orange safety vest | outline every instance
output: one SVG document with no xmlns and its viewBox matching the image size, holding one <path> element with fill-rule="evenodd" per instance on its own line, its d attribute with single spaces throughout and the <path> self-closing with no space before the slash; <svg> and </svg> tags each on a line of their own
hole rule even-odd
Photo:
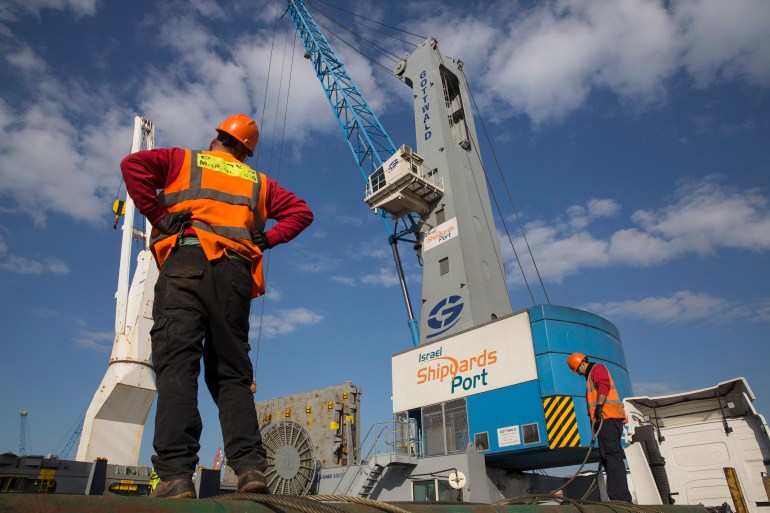
<svg viewBox="0 0 770 513">
<path fill-rule="evenodd" d="M 627 416 L 611 375 L 608 371 L 610 383 L 610 389 L 606 397 L 606 400 L 602 409 L 602 418 L 622 419 L 625 424 L 627 421 Z M 598 398 L 598 391 L 594 385 L 591 375 L 594 367 L 592 367 L 586 382 L 586 398 L 589 416 L 590 420 L 594 418 L 594 413 Z"/>
<path fill-rule="evenodd" d="M 265 177 L 228 153 L 219 151 L 197 151 L 185 150 L 185 158 L 177 178 L 159 194 L 159 203 L 171 212 L 188 210 L 192 212 L 192 226 L 208 260 L 212 261 L 222 257 L 229 251 L 251 260 L 252 296 L 256 297 L 264 293 L 265 288 L 262 267 L 262 251 L 252 242 L 251 232 L 264 230 L 267 218 Z M 153 228 L 151 236 L 151 250 L 160 268 L 177 245 L 177 235 L 166 235 Z"/>
</svg>

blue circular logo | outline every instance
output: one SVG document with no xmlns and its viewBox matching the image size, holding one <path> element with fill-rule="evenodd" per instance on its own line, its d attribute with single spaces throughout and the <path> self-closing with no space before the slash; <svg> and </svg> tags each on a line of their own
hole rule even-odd
<svg viewBox="0 0 770 513">
<path fill-rule="evenodd" d="M 389 164 L 388 169 L 388 170 L 392 170 L 395 168 L 399 161 L 399 159 L 395 159 Z"/>
<path fill-rule="evenodd" d="M 463 299 L 458 295 L 453 295 L 439 301 L 432 309 L 427 320 L 428 327 L 434 330 L 439 330 L 426 336 L 427 339 L 435 337 L 451 329 L 458 321 L 464 305 L 460 300 Z"/>
</svg>

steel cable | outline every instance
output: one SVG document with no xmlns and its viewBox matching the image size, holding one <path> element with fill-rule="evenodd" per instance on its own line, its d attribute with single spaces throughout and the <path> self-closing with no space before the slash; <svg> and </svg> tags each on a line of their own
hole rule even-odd
<svg viewBox="0 0 770 513">
<path fill-rule="evenodd" d="M 516 496 L 503 499 L 494 503 L 494 505 L 507 505 L 519 503 L 523 503 L 527 505 L 532 505 L 543 502 L 549 501 L 555 501 L 564 504 L 574 505 L 581 513 L 587 513 L 583 507 L 581 501 L 576 500 L 557 495 L 543 494 L 532 494 L 530 495 Z"/>
<path fill-rule="evenodd" d="M 511 194 L 506 182 L 498 159 L 485 125 L 484 121 L 482 117 L 463 70 L 461 68 L 461 72 L 466 83 L 470 97 L 477 114 L 497 167 L 502 181 L 515 215 L 519 229 L 525 242 L 539 281 L 547 302 L 549 304 L 551 303 L 532 251 L 530 246 L 517 209 L 512 199 Z M 508 235 L 512 248 L 513 242 Z"/>
<path fill-rule="evenodd" d="M 316 24 L 324 29 L 328 33 L 332 35 L 338 40 L 353 50 L 361 55 L 365 58 L 378 66 L 386 71 L 390 75 L 400 81 L 395 75 L 391 69 L 377 61 L 377 60 L 367 55 L 345 40 L 340 36 L 332 31 L 329 30 L 329 28 L 316 20 Z"/>
<path fill-rule="evenodd" d="M 593 479 L 590 485 L 586 491 L 583 495 L 580 500 L 586 500 L 587 498 L 593 491 L 598 485 L 598 481 L 597 479 Z"/>
<path fill-rule="evenodd" d="M 572 505 L 578 508 L 582 512 L 586 511 L 581 506 L 588 505 L 599 505 L 616 508 L 636 513 L 664 513 L 663 511 L 647 506 L 641 506 L 636 504 L 620 501 L 589 501 L 585 499 L 595 487 L 597 482 L 594 480 L 582 497 L 578 500 L 567 498 L 554 493 L 560 491 L 570 484 L 578 475 L 587 461 L 592 450 L 598 433 L 601 429 L 604 420 L 603 418 L 595 432 L 592 431 L 592 437 L 588 452 L 581 465 L 572 477 L 558 488 L 547 494 L 536 494 L 519 496 L 508 498 L 495 502 L 496 505 L 504 505 L 526 500 L 526 504 L 531 505 L 547 501 L 555 501 Z"/>
<path fill-rule="evenodd" d="M 357 496 L 331 495 L 319 495 L 317 496 L 311 495 L 306 496 L 306 498 L 314 501 L 325 502 L 343 502 L 360 504 L 369 506 L 392 513 L 410 513 L 403 509 L 394 505 L 384 502 Z"/>
<path fill-rule="evenodd" d="M 292 55 L 290 65 L 289 78 L 287 87 L 286 100 L 280 146 L 279 145 L 278 168 L 275 177 L 277 181 L 280 175 L 282 159 L 282 155 L 285 137 L 285 133 L 291 83 L 293 72 L 294 50 L 298 36 L 295 31 L 292 47 Z M 266 295 L 263 294 L 260 309 L 253 373 L 253 393 L 256 393 L 256 380 L 259 355 L 261 344 L 261 338 L 266 299 Z M 269 273 L 271 252 L 268 252 L 265 260 L 264 273 L 265 280 L 267 280 Z M 281 94 L 280 89 L 283 79 L 283 68 L 282 66 L 281 77 L 281 81 L 279 85 L 279 100 L 276 106 L 276 114 L 274 124 L 275 125 L 277 121 L 278 109 Z M 274 128 L 270 151 L 269 166 L 272 162 L 272 154 L 275 137 L 275 126 Z M 284 55 L 282 61 L 285 66 L 286 54 L 286 43 L 284 49 Z M 266 105 L 267 90 L 266 86 L 265 101 Z M 263 119 L 264 117 L 264 104 L 263 106 Z M 272 59 L 272 48 L 271 50 L 271 61 Z M 268 73 L 268 82 L 269 80 L 269 71 Z"/>
<path fill-rule="evenodd" d="M 263 494 L 233 493 L 210 497 L 204 500 L 224 501 L 229 500 L 246 500 L 268 505 L 287 507 L 305 513 L 348 513 L 330 503 L 352 503 L 364 505 L 390 513 L 411 513 L 406 510 L 397 506 L 384 502 L 357 496 L 331 495 L 312 495 L 300 496 Z"/>
<path fill-rule="evenodd" d="M 379 50 L 390 60 L 396 63 L 400 61 L 401 58 L 358 33 L 345 26 L 331 17 L 322 10 L 316 8 L 315 11 L 323 16 L 330 21 L 344 30 L 352 34 L 353 36 L 358 38 L 372 47 Z"/>
<path fill-rule="evenodd" d="M 371 19 L 336 6 L 330 3 L 323 0 L 318 0 L 318 1 L 331 7 L 342 11 L 346 13 L 351 15 L 385 27 L 395 30 L 402 33 L 417 37 L 424 41 L 427 37 L 416 34 L 375 20 Z M 415 44 L 407 42 L 387 33 L 381 32 L 384 35 L 388 36 L 411 45 L 416 46 Z"/>
<path fill-rule="evenodd" d="M 590 505 L 601 505 L 625 510 L 637 513 L 664 513 L 663 509 L 658 509 L 648 506 L 643 506 L 631 503 L 620 501 L 581 501 L 581 504 Z"/>
<path fill-rule="evenodd" d="M 269 87 L 269 79 L 270 79 L 275 36 L 277 28 L 277 23 L 279 18 L 278 14 L 279 12 L 280 0 L 276 0 L 276 11 L 271 42 L 271 47 L 269 59 L 268 70 L 265 88 L 265 92 L 263 100 L 263 105 L 259 127 L 263 126 L 266 103 Z M 255 167 L 259 168 L 259 157 L 260 147 L 257 146 L 256 161 Z"/>
<path fill-rule="evenodd" d="M 583 461 L 579 467 L 570 479 L 557 488 L 551 491 L 550 494 L 552 495 L 562 490 L 577 478 L 578 474 L 580 473 L 587 462 L 593 449 L 594 443 L 596 442 L 598 434 L 601 430 L 603 423 L 604 419 L 602 418 L 597 429 L 594 431 L 592 428 L 592 437 L 590 442 L 589 447 Z"/>
<path fill-rule="evenodd" d="M 308 499 L 304 496 L 277 495 L 267 494 L 234 493 L 210 497 L 206 499 L 218 502 L 228 500 L 245 500 L 255 502 L 269 506 L 277 506 L 289 508 L 304 513 L 348 513 L 333 505 L 322 503 Z"/>
<path fill-rule="evenodd" d="M 536 302 L 522 265 L 517 251 L 513 243 L 500 207 L 490 183 L 478 149 L 473 138 L 469 138 L 484 172 L 485 182 L 491 198 L 494 203 L 502 222 L 505 231 L 508 237 L 527 290 L 534 306 Z M 446 81 L 447 86 L 456 97 L 462 98 L 459 91 L 456 90 L 452 81 L 447 78 Z M 502 254 L 500 254 L 500 260 L 497 264 L 502 267 L 503 278 L 507 277 L 505 270 L 504 262 L 502 262 Z M 475 186 L 479 197 L 481 196 L 479 185 L 473 176 Z M 439 52 L 439 57 L 443 67 L 448 70 L 447 66 L 445 65 L 443 56 Z M 488 229 L 491 230 L 490 220 L 485 219 Z M 469 161 L 469 168 L 473 167 L 470 162 L 470 157 L 466 155 Z M 467 80 L 463 74 L 465 80 L 467 86 Z M 442 76 L 442 82 L 444 81 Z"/>
</svg>

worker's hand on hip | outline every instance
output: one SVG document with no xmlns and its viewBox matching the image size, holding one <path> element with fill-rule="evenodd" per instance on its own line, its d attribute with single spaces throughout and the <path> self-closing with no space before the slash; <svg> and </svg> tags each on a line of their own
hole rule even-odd
<svg viewBox="0 0 770 513">
<path fill-rule="evenodd" d="M 191 217 L 191 211 L 185 210 L 186 211 L 171 212 L 167 213 L 164 217 L 157 222 L 155 226 L 160 232 L 169 235 L 173 235 L 178 233 L 183 229 L 184 225 L 190 221 Z"/>
<path fill-rule="evenodd" d="M 271 247 L 264 233 L 260 231 L 252 232 L 252 242 L 263 252 Z"/>
</svg>

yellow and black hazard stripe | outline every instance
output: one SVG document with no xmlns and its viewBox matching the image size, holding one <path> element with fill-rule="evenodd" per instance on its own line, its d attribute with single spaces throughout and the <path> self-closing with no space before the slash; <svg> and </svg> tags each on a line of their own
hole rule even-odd
<svg viewBox="0 0 770 513">
<path fill-rule="evenodd" d="M 546 428 L 550 449 L 580 446 L 580 439 L 573 399 L 571 396 L 552 396 L 544 398 L 543 405 L 546 423 Z"/>
</svg>

